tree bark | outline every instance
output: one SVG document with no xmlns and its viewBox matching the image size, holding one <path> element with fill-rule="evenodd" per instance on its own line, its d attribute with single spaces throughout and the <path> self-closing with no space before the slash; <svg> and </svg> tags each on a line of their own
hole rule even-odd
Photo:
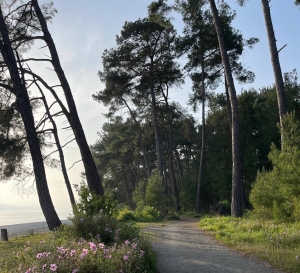
<svg viewBox="0 0 300 273">
<path fill-rule="evenodd" d="M 29 98 L 27 91 L 20 78 L 16 61 L 13 51 L 4 19 L 2 14 L 2 10 L 0 8 L 0 29 L 2 40 L 0 43 L 0 47 L 1 53 L 10 73 L 14 88 L 16 93 L 18 109 L 19 109 L 24 125 L 27 137 L 27 139 L 31 155 L 36 182 L 37 191 L 41 207 L 47 223 L 50 230 L 57 228 L 62 224 L 57 214 L 53 205 L 48 186 L 46 176 L 43 160 L 38 138 L 36 133 L 34 121 Z"/>
<path fill-rule="evenodd" d="M 85 169 L 85 173 L 89 190 L 97 194 L 102 195 L 104 194 L 100 175 L 97 169 L 93 158 L 86 139 L 78 114 L 74 100 L 71 89 L 65 75 L 60 63 L 59 57 L 53 40 L 51 35 L 48 29 L 47 24 L 39 6 L 38 0 L 32 0 L 32 3 L 43 32 L 44 34 L 44 39 L 49 49 L 52 59 L 52 63 L 55 71 L 58 77 L 65 95 L 69 110 L 70 114 L 69 122 L 74 132 L 77 143 L 79 147 Z"/>
<path fill-rule="evenodd" d="M 197 207 L 196 209 L 197 213 L 201 213 L 201 187 L 203 179 L 203 168 L 204 164 L 205 148 L 205 86 L 204 79 L 205 81 L 204 70 L 204 57 L 202 53 L 201 55 L 201 59 L 202 79 L 202 83 L 201 81 L 202 87 L 202 136 L 201 151 L 200 162 L 198 179 L 197 192 Z"/>
<path fill-rule="evenodd" d="M 242 181 L 241 177 L 240 146 L 240 139 L 239 116 L 238 105 L 235 88 L 228 56 L 226 48 L 225 41 L 221 24 L 216 5 L 214 0 L 209 0 L 210 5 L 217 33 L 222 60 L 228 85 L 231 108 L 232 120 L 232 160 L 233 164 L 232 171 L 232 190 L 231 213 L 232 217 L 242 217 L 241 191 Z"/>
<path fill-rule="evenodd" d="M 284 128 L 283 127 L 283 123 L 282 119 L 287 112 L 288 111 L 287 106 L 287 101 L 285 91 L 284 82 L 281 69 L 279 58 L 274 31 L 271 15 L 270 13 L 269 0 L 261 0 L 264 16 L 265 23 L 268 37 L 270 54 L 271 54 L 271 60 L 275 79 L 275 83 L 276 87 L 280 121 L 281 133 L 281 149 L 284 145 L 283 132 Z"/>
<path fill-rule="evenodd" d="M 153 69 L 153 60 L 151 60 L 150 74 L 149 76 L 150 84 L 151 104 L 152 120 L 154 129 L 157 158 L 157 165 L 159 170 L 160 176 L 164 177 L 163 176 L 164 172 L 162 171 L 164 170 L 163 163 L 163 158 L 161 146 L 160 131 L 159 125 L 158 122 L 156 104 L 156 98 L 154 88 Z"/>
</svg>

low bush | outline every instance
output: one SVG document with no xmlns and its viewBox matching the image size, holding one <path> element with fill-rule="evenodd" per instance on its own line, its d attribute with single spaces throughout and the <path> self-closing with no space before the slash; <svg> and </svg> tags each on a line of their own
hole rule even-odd
<svg viewBox="0 0 300 273">
<path fill-rule="evenodd" d="M 146 222 L 155 222 L 160 221 L 162 220 L 162 216 L 160 212 L 155 208 L 151 206 L 146 206 L 141 209 L 136 210 L 135 212 L 135 216 L 137 221 Z"/>
<path fill-rule="evenodd" d="M 176 213 L 168 213 L 165 217 L 166 220 L 180 220 L 180 218 L 178 214 Z"/>
</svg>

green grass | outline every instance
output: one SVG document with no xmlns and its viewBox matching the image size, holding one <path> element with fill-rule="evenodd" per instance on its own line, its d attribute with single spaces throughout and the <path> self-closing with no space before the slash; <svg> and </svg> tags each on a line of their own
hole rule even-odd
<svg viewBox="0 0 300 273">
<path fill-rule="evenodd" d="M 0 262 L 1 264 L 1 260 L 5 255 L 18 248 L 21 248 L 25 246 L 23 245 L 26 245 L 28 241 L 33 242 L 38 242 L 44 239 L 49 233 L 48 234 L 42 233 L 44 234 L 38 234 L 21 236 L 10 238 L 9 237 L 9 241 L 0 241 Z"/>
<path fill-rule="evenodd" d="M 199 227 L 210 232 L 216 239 L 223 243 L 247 254 L 250 254 L 259 258 L 268 261 L 273 266 L 277 268 L 287 270 L 291 272 L 300 272 L 300 223 L 276 223 L 272 221 L 264 221 L 255 219 L 245 218 L 219 217 L 213 217 L 205 216 L 200 219 Z"/>
</svg>

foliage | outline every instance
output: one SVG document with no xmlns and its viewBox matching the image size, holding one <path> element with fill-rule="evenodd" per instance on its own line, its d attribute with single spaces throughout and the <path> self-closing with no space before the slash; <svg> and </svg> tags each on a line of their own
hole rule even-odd
<svg viewBox="0 0 300 273">
<path fill-rule="evenodd" d="M 75 215 L 82 215 L 90 217 L 92 217 L 98 214 L 101 209 L 105 215 L 107 215 L 112 216 L 116 210 L 117 206 L 117 202 L 114 197 L 115 196 L 111 193 L 106 193 L 102 196 L 90 192 L 88 188 L 84 182 L 83 182 L 79 185 L 80 186 L 76 185 L 76 192 L 77 190 L 79 196 L 79 200 L 76 204 L 74 208 L 74 211 Z"/>
<path fill-rule="evenodd" d="M 244 253 L 253 255 L 261 259 L 266 259 L 273 267 L 285 269 L 291 272 L 300 272 L 300 263 L 299 259 L 300 249 L 300 235 L 299 230 L 300 226 L 298 222 L 294 224 L 288 223 L 278 223 L 264 219 L 257 219 L 254 214 L 249 214 L 242 218 L 222 217 L 212 217 L 204 216 L 200 218 L 199 227 L 208 231 L 218 240 Z"/>
<path fill-rule="evenodd" d="M 136 214 L 136 219 L 137 221 L 146 222 L 155 222 L 160 221 L 162 220 L 162 216 L 161 212 L 156 209 L 155 207 L 150 206 L 146 206 L 142 208 L 137 210 L 136 209 L 135 216 Z"/>
<path fill-rule="evenodd" d="M 156 209 L 154 207 L 148 206 L 144 206 L 142 207 L 138 207 L 136 210 L 132 211 L 125 207 L 125 208 L 118 210 L 118 213 L 116 217 L 119 221 L 125 221 L 123 222 L 134 221 L 132 220 L 139 222 L 157 222 L 162 220 L 162 216 L 160 212 Z"/>
<path fill-rule="evenodd" d="M 158 169 L 155 169 L 152 173 L 151 177 L 148 180 L 145 193 L 145 203 L 146 205 L 154 207 L 156 209 L 161 212 L 164 212 L 166 205 L 166 199 L 164 195 L 164 188 L 162 182 L 162 178 L 159 174 L 159 173 Z"/>
<path fill-rule="evenodd" d="M 126 273 L 151 272 L 156 272 L 156 260 L 149 243 L 138 234 L 138 230 L 129 223 L 121 223 L 112 219 L 106 215 L 101 213 L 96 217 L 87 217 L 84 219 L 73 218 L 74 224 L 69 226 L 65 226 L 55 232 L 43 235 L 43 240 L 36 242 L 29 242 L 25 245 L 9 253 L 0 265 L 1 272 L 7 273 L 20 272 L 62 272 L 74 273 L 79 272 L 122 272 Z M 107 233 L 112 235 L 108 240 Z M 94 234 L 94 232 L 102 232 L 98 234 Z M 78 237 L 81 233 L 84 237 Z"/>
<path fill-rule="evenodd" d="M 291 221 L 300 220 L 299 210 L 300 192 L 299 182 L 300 173 L 299 169 L 300 159 L 300 143 L 299 139 L 300 135 L 300 122 L 296 118 L 294 113 L 285 115 L 283 120 L 284 132 L 284 137 L 285 141 L 283 150 L 281 152 L 273 143 L 269 157 L 270 161 L 272 162 L 273 168 L 270 172 L 264 170 L 258 174 L 250 195 L 250 200 L 254 208 L 254 211 L 259 215 L 280 221 Z"/>
</svg>

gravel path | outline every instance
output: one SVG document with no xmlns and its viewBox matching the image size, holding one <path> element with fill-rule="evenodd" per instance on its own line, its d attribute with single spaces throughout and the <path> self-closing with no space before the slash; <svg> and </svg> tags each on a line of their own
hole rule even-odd
<svg viewBox="0 0 300 273">
<path fill-rule="evenodd" d="M 155 239 L 153 243 L 153 250 L 157 253 L 159 273 L 194 273 L 199 272 L 204 273 L 223 273 L 232 272 L 255 273 L 282 273 L 282 271 L 275 270 L 265 263 L 254 258 L 245 256 L 230 249 L 220 244 L 210 237 L 197 227 L 198 219 L 188 218 L 183 218 L 179 221 L 177 221 L 158 227 L 150 226 L 146 228 L 146 231 L 155 234 Z"/>
</svg>

